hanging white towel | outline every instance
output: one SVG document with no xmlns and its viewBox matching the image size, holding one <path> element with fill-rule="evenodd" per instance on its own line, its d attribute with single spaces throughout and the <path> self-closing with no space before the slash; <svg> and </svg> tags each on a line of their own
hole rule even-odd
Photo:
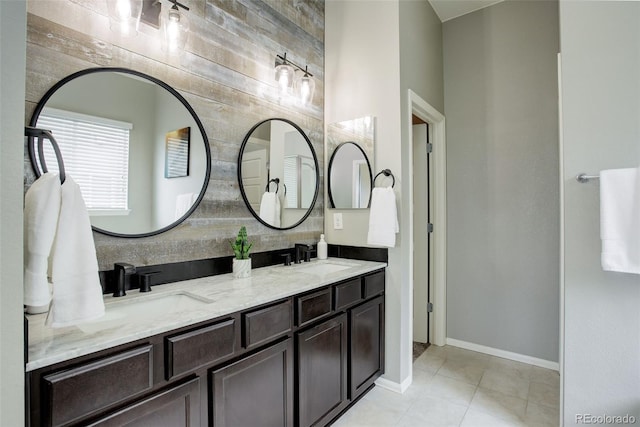
<svg viewBox="0 0 640 427">
<path fill-rule="evenodd" d="M 640 274 L 640 168 L 605 170 L 600 172 L 600 232 L 602 243 L 601 263 L 604 270 Z"/>
<path fill-rule="evenodd" d="M 260 205 L 260 211 L 259 215 L 262 220 L 271 225 L 276 227 L 280 227 L 281 219 L 280 220 L 281 211 L 280 200 L 276 192 L 265 192 L 262 197 Z"/>
<path fill-rule="evenodd" d="M 24 303 L 27 307 L 27 313 L 47 312 L 51 298 L 50 288 L 47 275 L 48 269 L 48 260 L 55 237 L 60 208 L 61 192 L 60 180 L 57 174 L 45 173 L 30 186 L 25 195 L 24 216 Z"/>
<path fill-rule="evenodd" d="M 104 314 L 104 306 L 102 292 L 98 272 L 98 265 L 92 231 L 88 213 L 79 187 L 68 174 L 61 188 L 61 203 L 56 236 L 53 244 L 51 270 L 51 275 L 53 287 L 53 300 L 47 320 L 47 324 L 53 327 L 62 327 L 97 318 Z"/>
<path fill-rule="evenodd" d="M 392 187 L 386 187 L 382 188 L 375 188 L 372 190 L 369 222 L 369 226 L 367 243 L 371 245 L 391 247 L 395 247 L 396 235 L 399 231 L 399 225 L 397 217 L 396 199 L 394 191 Z"/>
</svg>

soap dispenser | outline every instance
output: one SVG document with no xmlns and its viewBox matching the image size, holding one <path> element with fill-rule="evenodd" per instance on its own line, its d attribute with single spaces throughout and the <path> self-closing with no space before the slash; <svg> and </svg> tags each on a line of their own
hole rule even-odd
<svg viewBox="0 0 640 427">
<path fill-rule="evenodd" d="M 325 240 L 324 239 L 324 234 L 320 234 L 320 240 L 317 244 L 317 258 L 320 260 L 327 259 L 327 252 L 328 252 L 327 248 L 327 244 Z"/>
</svg>

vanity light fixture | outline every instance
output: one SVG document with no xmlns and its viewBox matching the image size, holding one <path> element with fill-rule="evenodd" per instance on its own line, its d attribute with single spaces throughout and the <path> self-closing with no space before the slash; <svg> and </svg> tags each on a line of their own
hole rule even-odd
<svg viewBox="0 0 640 427">
<path fill-rule="evenodd" d="M 286 52 L 284 56 L 276 55 L 275 64 L 275 78 L 282 93 L 289 93 L 291 89 L 295 85 L 296 94 L 302 103 L 306 105 L 312 102 L 315 87 L 315 82 L 312 75 L 308 70 L 308 65 L 303 68 L 286 58 Z M 300 71 L 304 74 L 298 79 L 296 79 L 295 72 Z"/>
<path fill-rule="evenodd" d="M 182 10 L 189 11 L 188 7 L 175 0 L 168 0 L 172 5 L 164 11 L 160 0 L 106 0 L 108 9 L 111 29 L 123 35 L 137 35 L 140 21 L 156 29 L 162 29 L 162 49 L 172 52 L 182 50 L 185 46 L 189 31 L 189 21 Z"/>
</svg>

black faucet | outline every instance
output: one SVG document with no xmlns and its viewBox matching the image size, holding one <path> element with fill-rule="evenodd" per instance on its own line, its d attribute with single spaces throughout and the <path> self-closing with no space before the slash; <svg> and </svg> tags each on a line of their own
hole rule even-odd
<svg viewBox="0 0 640 427">
<path fill-rule="evenodd" d="M 314 252 L 312 245 L 295 243 L 294 247 L 295 251 L 295 258 L 294 263 L 299 264 L 302 258 L 301 255 L 303 255 L 305 262 L 309 262 L 310 260 L 311 253 Z"/>
<path fill-rule="evenodd" d="M 116 277 L 116 289 L 114 293 L 113 292 L 113 297 L 120 297 L 126 295 L 126 290 L 130 289 L 130 276 L 136 272 L 135 266 L 127 263 L 114 263 L 114 269 Z"/>
</svg>

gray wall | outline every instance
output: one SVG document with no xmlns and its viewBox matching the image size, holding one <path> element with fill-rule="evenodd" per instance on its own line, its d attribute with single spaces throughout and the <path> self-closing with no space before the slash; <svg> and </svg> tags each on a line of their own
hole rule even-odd
<svg viewBox="0 0 640 427">
<path fill-rule="evenodd" d="M 445 112 L 447 123 L 447 209 L 448 216 L 447 291 L 447 337 L 549 361 L 558 361 L 559 344 L 559 239 L 557 56 L 559 50 L 558 27 L 558 3 L 553 1 L 507 1 L 444 23 Z"/>
<path fill-rule="evenodd" d="M 22 124 L 24 120 L 23 104 L 25 79 L 26 1 L 0 1 L 0 94 L 0 176 L 1 187 L 0 196 L 0 385 L 0 426 L 24 426 L 24 383 L 23 362 L 24 346 L 22 333 L 23 323 L 23 283 L 22 268 L 23 262 L 22 241 L 23 201 L 22 182 L 24 129 Z"/>
<path fill-rule="evenodd" d="M 640 419 L 640 276 L 631 274 L 603 272 L 600 265 L 599 212 L 599 186 L 597 182 L 578 184 L 573 176 L 583 172 L 596 173 L 604 169 L 638 167 L 640 163 L 640 18 L 640 2 L 576 2 L 562 0 L 560 10 L 562 66 L 564 222 L 564 376 L 564 425 L 575 425 L 577 414 L 630 415 Z"/>
<path fill-rule="evenodd" d="M 144 72 L 164 81 L 178 90 L 192 106 L 201 119 L 210 142 L 213 167 L 208 189 L 203 202 L 191 218 L 178 228 L 156 237 L 140 239 L 120 239 L 94 234 L 100 269 L 111 269 L 114 262 L 127 261 L 137 265 L 145 265 L 231 255 L 228 244 L 242 224 L 246 226 L 256 252 L 289 247 L 295 242 L 316 242 L 323 230 L 323 184 L 313 212 L 304 224 L 293 230 L 281 232 L 266 228 L 251 216 L 241 197 L 236 177 L 236 164 L 240 145 L 246 133 L 255 123 L 270 117 L 284 117 L 297 123 L 307 133 L 319 156 L 321 181 L 323 183 L 324 3 L 319 1 L 281 2 L 206 0 L 186 0 L 192 30 L 185 51 L 179 56 L 170 56 L 160 49 L 161 32 L 143 24 L 141 33 L 132 38 L 124 38 L 110 31 L 104 2 L 88 2 L 39 0 L 28 3 L 28 17 L 26 110 L 28 118 L 40 98 L 53 84 L 72 72 L 96 66 L 121 66 Z M 280 98 L 273 72 L 275 55 L 285 53 L 292 61 L 308 67 L 317 80 L 313 105 L 302 108 L 290 99 Z M 28 163 L 25 168 L 27 185 L 33 179 Z"/>
</svg>

